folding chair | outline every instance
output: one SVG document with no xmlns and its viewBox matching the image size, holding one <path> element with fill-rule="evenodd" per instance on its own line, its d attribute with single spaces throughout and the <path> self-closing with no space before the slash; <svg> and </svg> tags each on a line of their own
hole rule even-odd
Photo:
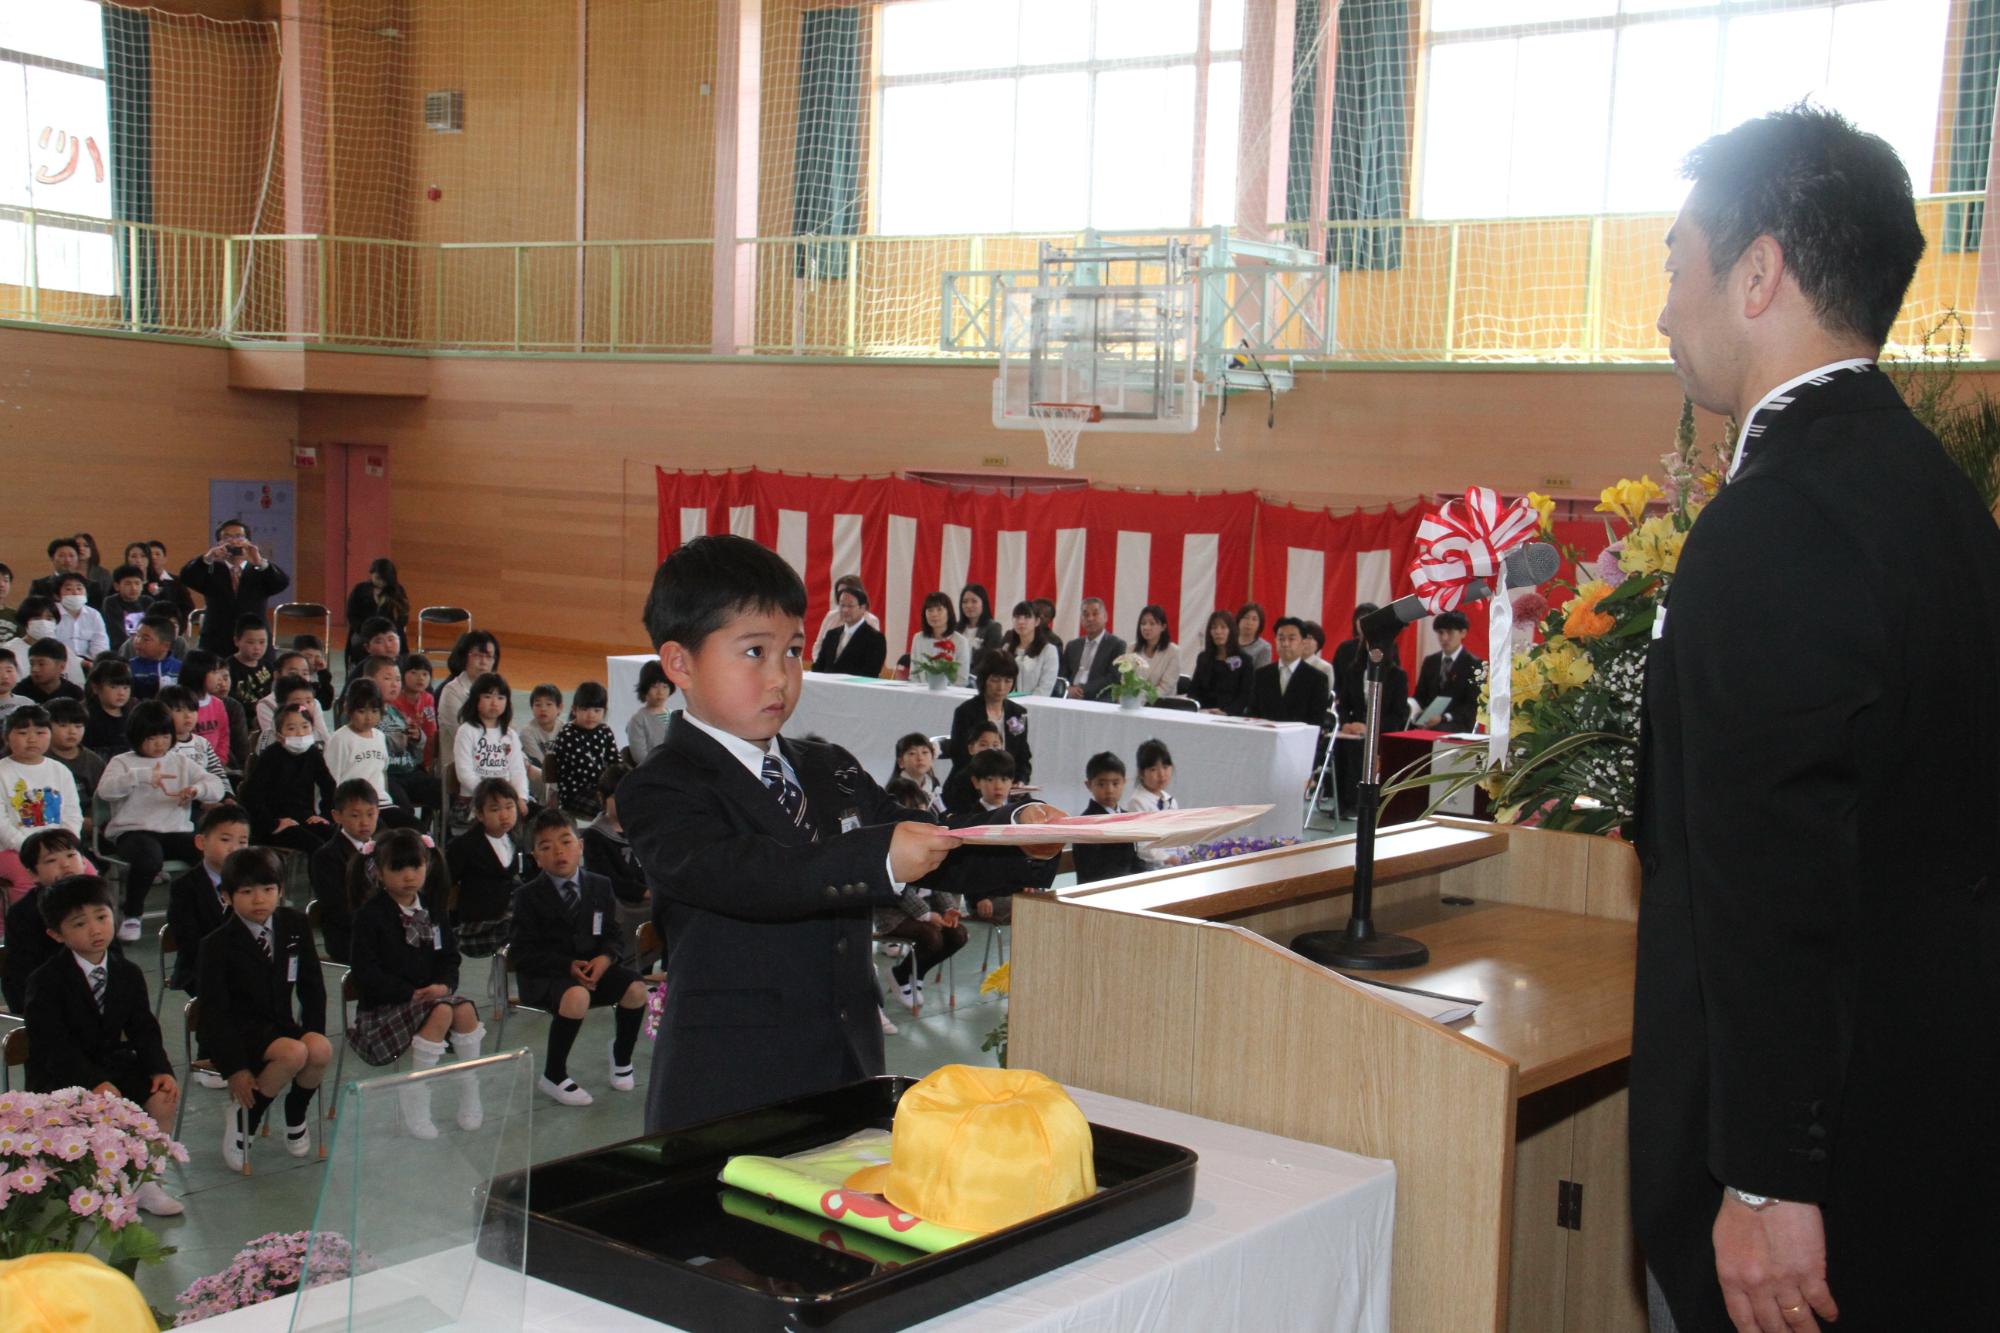
<svg viewBox="0 0 2000 1333">
<path fill-rule="evenodd" d="M 1008 941 L 1007 936 L 1008 926 L 997 922 L 987 923 L 989 931 L 986 943 L 982 952 L 981 975 L 982 982 L 988 973 L 990 960 L 994 945 L 997 939 L 1000 963 L 1004 966 L 1008 960 Z"/>
<path fill-rule="evenodd" d="M 432 606 L 421 608 L 418 614 L 416 652 L 426 654 L 425 631 L 427 626 L 456 626 L 451 632 L 451 637 L 454 641 L 458 635 L 471 631 L 474 619 L 468 609 L 452 606 Z"/>
<path fill-rule="evenodd" d="M 155 1018 L 159 1016 L 172 971 L 170 963 L 178 952 L 178 944 L 171 924 L 163 924 L 158 933 L 158 944 L 160 956 L 160 982 L 156 991 Z"/>
<path fill-rule="evenodd" d="M 1177 695 L 1172 696 L 1161 696 L 1154 701 L 1152 706 L 1168 710 L 1199 712 L 1200 704 L 1194 699 Z"/>
<path fill-rule="evenodd" d="M 191 644 L 199 639 L 201 631 L 207 617 L 206 607 L 195 609 L 188 614 L 186 629 L 186 637 Z"/>
<path fill-rule="evenodd" d="M 549 1010 L 524 1004 L 513 996 L 510 946 L 503 946 L 495 955 L 493 973 L 495 980 L 495 1049 L 504 1048 L 504 1033 L 507 1020 L 516 1011 L 536 1013 L 552 1019 L 555 1015 Z"/>
<path fill-rule="evenodd" d="M 0 1040 L 0 1093 L 12 1091 L 12 1069 L 27 1064 L 29 1049 L 29 1036 L 24 1021 L 15 1018 L 15 1023 Z"/>
<path fill-rule="evenodd" d="M 101 870 L 107 865 L 118 867 L 122 876 L 130 873 L 130 863 L 114 851 L 106 850 L 104 839 L 104 827 L 116 810 L 108 801 L 93 794 L 91 805 L 91 819 L 92 825 L 90 853 L 92 862 Z M 169 882 L 193 868 L 192 862 L 168 858 L 163 861 L 155 882 Z"/>
<path fill-rule="evenodd" d="M 1071 679 L 1059 675 L 1054 682 L 1054 686 L 1050 693 L 1050 697 L 1066 697 L 1071 684 Z"/>
<path fill-rule="evenodd" d="M 287 618 L 298 620 L 318 621 L 319 638 L 323 648 L 330 652 L 332 615 L 330 609 L 323 604 L 308 602 L 285 602 L 272 609 L 270 639 L 274 649 L 282 642 L 279 627 L 279 620 Z"/>
<path fill-rule="evenodd" d="M 183 1016 L 184 1069 L 172 1137 L 179 1142 L 188 1102 L 188 1092 L 194 1081 L 194 1074 L 197 1069 L 214 1070 L 213 1062 L 205 1059 L 197 1061 L 193 1055 L 194 1038 L 199 1022 L 201 1000 L 197 997 L 189 1000 L 184 1007 Z M 233 1104 L 233 1112 L 239 1137 L 244 1141 L 244 1159 L 240 1174 L 251 1176 L 250 1156 L 252 1140 L 247 1131 L 248 1109 Z"/>
<path fill-rule="evenodd" d="M 309 927 L 313 934 L 316 942 L 316 952 L 318 952 L 318 941 L 323 940 L 322 926 L 323 912 L 318 899 L 314 898 L 308 902 L 305 911 Z M 320 952 L 319 957 L 321 969 L 331 968 L 336 969 L 344 976 L 349 972 L 349 966 L 331 959 Z"/>
<path fill-rule="evenodd" d="M 656 954 L 661 956 L 662 965 L 639 979 L 649 987 L 663 983 L 667 980 L 663 965 L 664 961 L 663 942 L 652 921 L 641 922 L 636 934 L 638 958 Z"/>
</svg>

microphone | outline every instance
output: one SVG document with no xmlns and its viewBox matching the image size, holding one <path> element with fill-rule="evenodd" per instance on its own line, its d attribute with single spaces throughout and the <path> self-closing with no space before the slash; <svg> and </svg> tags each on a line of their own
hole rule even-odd
<svg viewBox="0 0 2000 1333">
<path fill-rule="evenodd" d="M 1504 559 L 1505 585 L 1508 589 L 1537 586 L 1553 577 L 1560 567 L 1560 553 L 1550 543 L 1534 542 L 1509 553 Z M 1361 637 L 1371 642 L 1396 635 L 1402 626 L 1428 617 L 1432 614 L 1417 595 L 1411 594 L 1380 608 L 1360 622 Z M 1475 580 L 1467 585 L 1461 606 L 1490 598 L 1494 589 L 1482 580 Z"/>
</svg>

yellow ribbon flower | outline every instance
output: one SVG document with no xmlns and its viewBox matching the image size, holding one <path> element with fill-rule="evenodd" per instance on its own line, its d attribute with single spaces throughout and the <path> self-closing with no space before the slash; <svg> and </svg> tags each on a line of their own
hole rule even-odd
<svg viewBox="0 0 2000 1333">
<path fill-rule="evenodd" d="M 1547 536 L 1552 534 L 1553 526 L 1553 511 L 1556 503 L 1552 498 L 1530 490 L 1525 497 L 1525 502 L 1539 515 L 1539 529 L 1542 535 Z"/>
<path fill-rule="evenodd" d="M 1526 703 L 1540 700 L 1543 696 L 1545 682 L 1533 657 L 1525 653 L 1514 655 L 1512 666 L 1512 696 L 1517 703 Z M 1514 716 L 1518 719 L 1522 715 L 1517 712 Z"/>
<path fill-rule="evenodd" d="M 1629 574 L 1641 577 L 1657 573 L 1671 575 L 1677 572 L 1678 562 L 1687 534 L 1678 528 L 1669 515 L 1659 515 L 1645 521 L 1628 534 L 1619 557 L 1620 568 Z"/>
<path fill-rule="evenodd" d="M 1596 511 L 1619 517 L 1632 524 L 1640 523 L 1647 505 L 1664 497 L 1665 491 L 1648 476 L 1642 476 L 1637 482 L 1626 478 L 1600 492 L 1600 503 L 1594 507 Z"/>
<path fill-rule="evenodd" d="M 1006 962 L 991 971 L 981 983 L 980 990 L 981 994 L 999 993 L 1005 995 L 1010 993 L 1010 962 Z"/>
</svg>

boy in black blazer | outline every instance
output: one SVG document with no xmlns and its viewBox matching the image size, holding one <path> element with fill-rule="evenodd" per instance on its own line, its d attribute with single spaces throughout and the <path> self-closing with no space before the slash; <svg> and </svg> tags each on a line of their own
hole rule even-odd
<svg viewBox="0 0 2000 1333">
<path fill-rule="evenodd" d="M 180 1093 L 147 994 L 145 977 L 136 964 L 108 952 L 118 929 L 113 894 L 104 880 L 94 875 L 72 875 L 43 890 L 41 902 L 45 930 L 64 947 L 29 979 L 26 1013 L 29 1044 L 26 1078 L 28 1092 L 47 1093 L 74 1086 L 116 1095 L 142 1106 L 159 1124 L 171 1124 Z M 138 1191 L 134 1202 L 151 1214 L 168 1216 L 185 1210 L 156 1183 L 150 1181 Z"/>
<path fill-rule="evenodd" d="M 223 1158 L 231 1170 L 241 1170 L 248 1139 L 279 1092 L 290 1085 L 284 1104 L 285 1145 L 292 1157 L 304 1156 L 310 1147 L 308 1108 L 333 1056 L 325 1031 L 326 989 L 305 914 L 280 905 L 282 870 L 269 849 L 247 848 L 232 853 L 225 861 L 221 884 L 231 906 L 230 916 L 207 937 L 200 952 L 200 1038 L 203 1052 L 228 1083 L 232 1101 L 223 1129 Z M 239 1127 L 238 1107 L 249 1111 Z"/>
<path fill-rule="evenodd" d="M 1435 616 L 1433 627 L 1439 638 L 1441 651 L 1426 656 L 1420 668 L 1416 692 L 1419 708 L 1428 707 L 1432 700 L 1441 695 L 1452 701 L 1437 725 L 1458 732 L 1472 731 L 1478 720 L 1479 669 L 1484 664 L 1462 645 L 1470 623 L 1462 612 L 1448 611 Z"/>
<path fill-rule="evenodd" d="M 635 1084 L 633 1056 L 647 1001 L 646 987 L 627 965 L 615 898 L 608 878 L 582 870 L 583 846 L 566 811 L 554 808 L 542 810 L 531 823 L 532 849 L 540 873 L 516 892 L 508 958 L 519 981 L 522 1002 L 555 1013 L 540 1091 L 564 1105 L 589 1105 L 593 1098 L 567 1075 L 567 1058 L 589 1008 L 617 1005 L 615 1034 L 611 1049 L 610 1085 L 617 1091 L 631 1091 Z"/>
<path fill-rule="evenodd" d="M 177 951 L 170 986 L 192 996 L 200 994 L 200 960 L 203 941 L 228 920 L 230 909 L 223 883 L 223 868 L 232 854 L 250 847 L 250 825 L 243 807 L 224 803 L 207 808 L 193 837 L 202 859 L 171 883 L 167 920 L 173 932 Z"/>
<path fill-rule="evenodd" d="M 330 815 L 338 831 L 317 851 L 310 854 L 307 868 L 313 894 L 320 907 L 320 925 L 326 958 L 345 964 L 351 961 L 352 916 L 354 907 L 348 892 L 349 868 L 362 847 L 372 843 L 380 816 L 379 796 L 372 784 L 362 779 L 350 779 L 337 786 Z"/>
<path fill-rule="evenodd" d="M 1139 873 L 1150 869 L 1131 843 L 1079 843 L 1072 847 L 1072 860 L 1077 884 L 1083 884 Z M 1116 753 L 1105 751 L 1092 756 L 1086 764 L 1086 782 L 1092 798 L 1083 811 L 1086 816 L 1118 813 L 1123 800 L 1127 774 L 1124 762 Z"/>
<path fill-rule="evenodd" d="M 1287 616 L 1276 623 L 1274 637 L 1278 658 L 1257 671 L 1253 684 L 1250 716 L 1268 720 L 1300 722 L 1322 727 L 1332 698 L 1328 674 L 1307 663 L 1303 621 Z"/>
<path fill-rule="evenodd" d="M 47 889 L 64 877 L 97 873 L 83 854 L 78 836 L 59 824 L 36 829 L 24 840 L 19 854 L 24 866 L 35 878 L 35 885 L 5 911 L 5 967 L 0 973 L 0 991 L 13 1015 L 25 1012 L 29 980 L 33 973 L 62 950 L 61 944 L 48 933 L 40 902 Z M 111 946 L 112 955 L 122 957 L 122 948 L 115 939 Z"/>
<path fill-rule="evenodd" d="M 1011 921 L 1011 896 L 1024 888 L 1048 888 L 1057 873 L 1057 860 L 1032 856 L 1019 847 L 1002 845 L 962 847 L 954 859 L 955 875 L 952 888 L 964 895 L 978 919 L 1000 923 Z M 977 753 L 965 764 L 975 799 L 949 808 L 945 822 L 949 828 L 962 828 L 976 825 L 1016 822 L 1017 812 L 1039 803 L 1012 796 L 1016 775 L 1012 756 L 1003 749 L 990 749 Z"/>
<path fill-rule="evenodd" d="M 512 838 L 521 807 L 520 795 L 506 779 L 490 778 L 481 781 L 471 794 L 470 809 L 476 822 L 446 846 L 446 861 L 454 890 L 453 920 L 461 952 L 471 957 L 489 957 L 508 941 L 514 895 L 529 876 L 528 858 Z"/>
<path fill-rule="evenodd" d="M 654 894 L 653 919 L 667 945 L 668 988 L 649 1092 L 646 1128 L 656 1133 L 884 1072 L 877 984 L 870 958 L 873 907 L 899 907 L 920 915 L 929 907 L 904 889 L 941 867 L 957 842 L 935 827 L 929 814 L 893 803 L 853 757 L 838 746 L 779 737 L 799 698 L 805 590 L 796 573 L 778 554 L 741 537 L 716 535 L 683 544 L 657 570 L 644 618 L 664 671 L 687 701 L 664 740 L 620 787 L 616 803 Z M 1020 823 L 1049 817 L 1037 807 L 1021 812 Z M 934 887 L 955 891 L 949 872 Z"/>
</svg>

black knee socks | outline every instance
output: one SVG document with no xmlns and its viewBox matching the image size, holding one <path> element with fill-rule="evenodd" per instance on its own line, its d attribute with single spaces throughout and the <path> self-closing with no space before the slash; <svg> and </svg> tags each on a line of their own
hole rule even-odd
<svg viewBox="0 0 2000 1333">
<path fill-rule="evenodd" d="M 549 1081 L 560 1085 L 567 1077 L 567 1060 L 581 1027 L 581 1020 L 563 1017 L 558 1014 L 552 1021 L 544 1075 Z"/>
<path fill-rule="evenodd" d="M 313 1088 L 302 1088 L 294 1084 L 286 1094 L 284 1110 L 286 1127 L 306 1124 L 306 1116 L 312 1099 L 318 1090 Z"/>
<path fill-rule="evenodd" d="M 253 1106 L 249 1109 L 245 1135 L 254 1135 L 267 1111 L 274 1099 L 259 1092 L 253 1092 Z"/>
<path fill-rule="evenodd" d="M 612 1062 L 615 1069 L 624 1069 L 632 1066 L 633 1054 L 645 1012 L 644 1007 L 630 1008 L 620 1007 L 615 1010 L 615 1032 L 612 1053 Z"/>
</svg>

